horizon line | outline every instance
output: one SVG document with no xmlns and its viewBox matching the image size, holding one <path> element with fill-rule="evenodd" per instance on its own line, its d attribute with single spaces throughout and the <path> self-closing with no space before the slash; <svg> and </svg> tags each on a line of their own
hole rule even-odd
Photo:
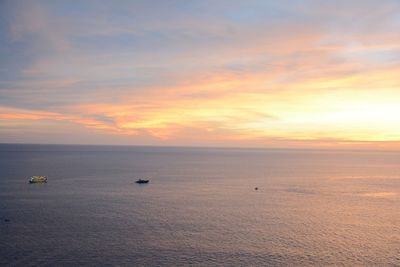
<svg viewBox="0 0 400 267">
<path fill-rule="evenodd" d="M 73 146 L 106 147 L 131 147 L 154 148 L 167 148 L 190 149 L 217 149 L 240 150 L 290 150 L 299 151 L 303 150 L 310 151 L 331 151 L 354 152 L 385 152 L 396 153 L 400 152 L 400 150 L 392 149 L 387 149 L 355 148 L 347 148 L 339 147 L 335 148 L 331 147 L 322 147 L 320 148 L 310 147 L 259 147 L 241 146 L 243 147 L 235 146 L 211 146 L 181 145 L 156 145 L 146 144 L 142 145 L 136 144 L 89 144 L 67 143 L 8 143 L 0 142 L 0 145 L 24 145 L 47 146 Z"/>
</svg>

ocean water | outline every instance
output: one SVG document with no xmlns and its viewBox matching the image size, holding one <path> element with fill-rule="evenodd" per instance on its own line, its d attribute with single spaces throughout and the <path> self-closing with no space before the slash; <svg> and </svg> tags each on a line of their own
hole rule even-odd
<svg viewBox="0 0 400 267">
<path fill-rule="evenodd" d="M 330 265 L 349 266 L 400 266 L 400 152 L 292 150 L 210 149 L 146 147 L 23 145 L 0 145 L 0 266 L 326 266 Z M 28 184 L 28 177 L 32 175 L 48 175 L 48 184 Z M 150 184 L 140 185 L 133 182 L 139 178 L 150 178 Z"/>
</svg>

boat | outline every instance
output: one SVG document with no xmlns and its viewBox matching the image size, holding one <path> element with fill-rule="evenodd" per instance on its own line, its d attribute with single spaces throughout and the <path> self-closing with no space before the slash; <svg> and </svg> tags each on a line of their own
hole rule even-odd
<svg viewBox="0 0 400 267">
<path fill-rule="evenodd" d="M 149 180 L 139 179 L 136 181 L 136 183 L 141 184 L 145 184 L 149 183 Z"/>
<path fill-rule="evenodd" d="M 47 176 L 31 176 L 29 180 L 29 183 L 47 183 Z"/>
</svg>

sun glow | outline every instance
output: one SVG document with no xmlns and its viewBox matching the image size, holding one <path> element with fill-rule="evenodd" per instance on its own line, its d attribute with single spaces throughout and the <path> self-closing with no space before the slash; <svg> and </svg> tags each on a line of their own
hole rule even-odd
<svg viewBox="0 0 400 267">
<path fill-rule="evenodd" d="M 13 23 L 7 33 L 11 44 L 22 41 L 27 44 L 26 54 L 33 50 L 32 61 L 18 64 L 11 60 L 9 77 L 0 81 L 0 133 L 7 142 L 15 142 L 14 136 L 17 132 L 24 143 L 38 133 L 45 134 L 49 128 L 71 133 L 75 140 L 85 139 L 91 141 L 95 135 L 99 143 L 248 146 L 303 147 L 316 146 L 365 147 L 384 146 L 392 148 L 400 139 L 400 70 L 396 61 L 399 57 L 400 48 L 395 20 L 387 19 L 386 24 L 366 23 L 344 32 L 342 24 L 335 25 L 334 21 L 348 18 L 329 13 L 324 6 L 318 6 L 326 15 L 320 16 L 313 12 L 294 17 L 288 16 L 281 19 L 260 17 L 254 20 L 229 19 L 235 16 L 214 19 L 197 14 L 181 18 L 181 12 L 169 21 L 154 24 L 141 17 L 134 28 L 131 21 L 110 22 L 109 27 L 99 27 L 87 21 L 78 14 L 71 14 L 58 20 L 56 15 L 38 5 L 31 10 L 41 11 L 36 15 L 28 8 L 19 7 L 21 14 L 9 18 Z M 16 49 L 15 54 L 21 54 L 19 45 L 9 46 L 9 51 Z M 47 134 L 57 144 L 57 132 Z M 365 25 L 375 25 L 380 30 L 375 32 Z M 74 16 L 78 16 L 82 23 L 77 26 Z M 336 19 L 325 21 L 324 16 Z M 82 133 L 76 133 L 76 129 L 81 129 Z"/>
</svg>

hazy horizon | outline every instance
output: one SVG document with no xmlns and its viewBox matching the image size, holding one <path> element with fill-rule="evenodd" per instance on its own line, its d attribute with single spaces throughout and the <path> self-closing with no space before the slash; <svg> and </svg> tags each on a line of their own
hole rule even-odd
<svg viewBox="0 0 400 267">
<path fill-rule="evenodd" d="M 12 147 L 13 146 L 35 146 L 39 147 L 43 146 L 76 147 L 105 147 L 138 148 L 145 148 L 176 149 L 194 149 L 229 150 L 243 150 L 276 151 L 304 151 L 333 152 L 359 152 L 396 153 L 400 153 L 400 149 L 389 148 L 387 147 L 382 148 L 360 147 L 355 148 L 347 147 L 280 147 L 240 146 L 211 146 L 203 145 L 205 146 L 185 145 L 165 145 L 143 144 L 117 144 L 75 143 L 6 143 L 0 143 L 0 147 L 3 145 Z"/>
</svg>

